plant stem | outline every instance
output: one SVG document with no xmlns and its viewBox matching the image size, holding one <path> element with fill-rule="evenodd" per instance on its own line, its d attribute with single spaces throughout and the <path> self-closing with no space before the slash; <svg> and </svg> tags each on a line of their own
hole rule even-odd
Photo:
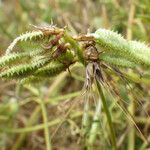
<svg viewBox="0 0 150 150">
<path fill-rule="evenodd" d="M 85 100 L 84 109 L 82 121 L 82 135 L 86 138 L 88 132 L 90 127 L 90 123 L 89 112 L 89 96 L 88 94 Z"/>
<path fill-rule="evenodd" d="M 31 116 L 28 121 L 26 127 L 27 128 L 33 124 L 34 124 L 34 123 L 37 119 L 39 116 L 38 115 L 40 111 L 41 107 L 40 109 L 40 106 L 37 106 L 32 113 Z M 28 133 L 22 132 L 17 139 L 13 146 L 11 150 L 16 150 L 20 149 L 20 147 L 24 141 L 25 138 L 27 134 Z"/>
<path fill-rule="evenodd" d="M 130 7 L 128 19 L 128 22 L 127 27 L 128 25 L 127 32 L 127 39 L 130 40 L 132 39 L 132 33 L 133 23 L 135 12 L 135 7 L 134 0 L 130 0 L 129 3 L 130 1 Z"/>
<path fill-rule="evenodd" d="M 98 103 L 97 103 L 95 112 L 94 116 L 93 121 L 89 135 L 88 141 L 88 145 L 91 147 L 89 149 L 93 149 L 91 148 L 94 144 L 96 140 L 96 137 L 98 133 L 100 118 L 101 107 L 101 103 L 100 99 L 98 99 Z"/>
<path fill-rule="evenodd" d="M 42 124 L 40 124 L 33 126 L 21 128 L 3 128 L 3 131 L 7 133 L 13 133 L 20 134 L 24 134 L 28 132 L 32 132 L 40 130 L 43 130 L 45 125 L 43 122 Z M 56 119 L 55 119 L 47 123 L 49 128 L 50 127 L 51 127 L 56 125 L 60 123 L 61 123 L 62 119 L 63 118 L 58 118 Z M 70 118 L 72 119 L 77 118 L 83 115 L 83 113 L 81 112 L 77 112 L 73 114 L 71 114 Z M 40 108 L 42 107 L 37 107 Z M 38 111 L 39 113 L 39 108 Z M 89 114 L 92 115 L 94 114 Z"/>
<path fill-rule="evenodd" d="M 44 126 L 45 137 L 46 145 L 46 150 L 51 150 L 52 149 L 51 147 L 51 143 L 50 140 L 51 142 L 49 132 L 48 121 L 46 109 L 46 107 L 43 100 L 41 98 L 40 101 L 42 111 Z"/>
<path fill-rule="evenodd" d="M 82 64 L 85 64 L 85 61 L 83 57 L 82 50 L 79 46 L 79 45 L 71 36 L 66 33 L 65 32 L 64 40 L 65 38 L 65 42 L 69 42 L 71 44 L 72 48 L 74 48 L 79 60 Z"/>
<path fill-rule="evenodd" d="M 128 135 L 128 150 L 134 150 L 135 148 L 135 131 L 134 124 L 131 122 L 129 122 L 129 126 L 130 130 L 128 131 L 130 131 Z M 132 116 L 134 116 L 135 108 L 135 103 L 133 98 L 131 98 L 131 102 L 129 107 L 129 111 Z"/>
<path fill-rule="evenodd" d="M 117 150 L 117 147 L 115 134 L 112 121 L 110 113 L 107 107 L 106 101 L 102 88 L 100 84 L 97 80 L 96 78 L 96 82 L 99 94 L 101 98 L 103 106 L 107 119 L 110 131 L 112 145 L 112 149 L 115 150 Z"/>
</svg>

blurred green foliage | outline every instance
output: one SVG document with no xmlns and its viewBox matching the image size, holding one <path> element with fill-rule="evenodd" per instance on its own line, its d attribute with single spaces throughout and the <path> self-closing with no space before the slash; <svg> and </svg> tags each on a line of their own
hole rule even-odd
<svg viewBox="0 0 150 150">
<path fill-rule="evenodd" d="M 67 26 L 71 34 L 87 33 L 88 31 L 93 32 L 99 28 L 111 29 L 122 34 L 128 39 L 143 41 L 149 45 L 150 39 L 150 0 L 84 0 L 32 0 L 0 0 L 0 54 L 2 55 L 12 40 L 20 34 L 32 29 L 30 24 L 39 25 L 51 24 L 52 21 L 59 27 Z M 44 128 L 41 112 L 41 105 L 36 103 L 39 98 L 46 103 L 48 118 L 50 129 L 50 133 L 53 134 L 55 130 L 56 125 L 61 124 L 63 119 L 62 114 L 65 114 L 65 110 L 72 105 L 72 100 L 79 100 L 83 103 L 83 98 L 81 97 L 73 98 L 80 94 L 74 91 L 79 91 L 82 89 L 84 78 L 84 71 L 85 71 L 81 65 L 77 65 L 72 71 L 72 76 L 65 72 L 54 78 L 29 86 L 20 87 L 20 85 L 15 81 L 0 81 L 0 149 L 5 150 L 12 150 L 35 149 L 44 150 L 46 146 L 45 145 L 43 132 Z M 124 100 L 119 102 L 126 107 L 134 117 L 136 123 L 144 135 L 148 138 L 150 138 L 150 118 L 145 114 L 150 112 L 150 86 L 143 83 L 130 83 L 109 72 L 111 74 L 114 81 L 116 83 L 112 89 L 117 89 L 120 93 L 120 97 Z M 117 96 L 113 93 L 113 98 L 110 94 L 106 94 L 107 99 L 110 112 L 112 116 L 112 120 L 114 125 L 117 139 L 118 149 L 127 150 L 148 150 L 149 146 L 142 138 L 140 133 L 134 128 L 131 120 L 126 118 L 123 112 L 119 109 L 114 100 Z M 83 108 L 82 106 L 77 105 L 75 109 L 71 111 L 71 115 L 67 121 L 62 124 L 62 128 L 57 132 L 52 139 L 53 148 L 58 150 L 65 149 L 82 149 L 86 146 L 84 142 L 80 141 L 81 144 L 77 144 L 80 125 Z M 98 137 L 95 145 L 94 150 L 105 149 L 103 150 L 111 149 L 109 138 L 110 134 L 107 129 L 107 122 L 105 114 L 102 112 L 101 119 L 101 127 L 98 133 Z M 149 74 L 149 70 L 145 71 L 138 67 L 135 71 L 128 69 L 124 71 L 132 74 L 133 72 L 138 74 L 137 76 L 144 74 Z M 28 47 L 30 43 L 19 45 L 16 50 L 20 51 Z M 71 100 L 67 103 L 61 101 L 65 100 Z M 61 107 L 58 109 L 55 107 L 57 106 Z M 132 79 L 136 79 L 134 75 Z M 132 103 L 136 100 L 136 104 Z M 90 114 L 94 114 L 92 110 Z"/>
</svg>

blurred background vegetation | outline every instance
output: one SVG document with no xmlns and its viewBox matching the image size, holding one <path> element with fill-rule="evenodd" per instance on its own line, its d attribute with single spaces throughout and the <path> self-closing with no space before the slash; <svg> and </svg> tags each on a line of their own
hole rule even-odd
<svg viewBox="0 0 150 150">
<path fill-rule="evenodd" d="M 41 110 L 41 105 L 35 102 L 37 99 L 43 101 L 47 104 L 46 109 L 48 116 L 48 120 L 47 120 L 52 138 L 52 147 L 56 150 L 77 150 L 84 149 L 86 145 L 85 145 L 80 136 L 80 132 L 83 108 L 83 97 L 79 95 L 84 83 L 84 71 L 83 66 L 79 65 L 71 71 L 71 76 L 67 71 L 57 76 L 38 83 L 21 87 L 16 81 L 0 81 L 0 150 L 42 150 L 46 149 L 46 146 L 44 134 L 44 127 Z M 75 35 L 94 31 L 99 28 L 111 29 L 120 33 L 126 38 L 130 40 L 132 39 L 146 42 L 148 45 L 150 41 L 150 0 L 63 0 L 0 0 L 0 55 L 3 55 L 6 49 L 15 37 L 32 29 L 30 25 L 49 25 L 52 21 L 59 27 L 67 26 L 71 34 Z M 150 85 L 143 83 L 125 83 L 116 76 L 117 85 L 122 97 L 126 103 L 124 104 L 128 110 L 132 110 L 131 112 L 137 125 L 143 134 L 148 138 L 150 137 L 150 117 L 146 114 L 150 113 Z M 118 149 L 123 150 L 144 150 L 150 148 L 148 144 L 142 140 L 140 133 L 134 128 L 131 120 L 127 118 L 121 110 L 114 104 L 112 100 L 108 98 L 108 103 L 114 124 L 117 138 Z M 106 150 L 111 149 L 109 138 L 109 133 L 105 126 L 107 121 L 105 115 L 102 113 L 101 127 L 99 135 L 95 144 L 94 150 Z M 62 118 L 66 113 L 72 102 L 77 100 L 79 102 L 69 115 L 66 122 L 62 123 Z M 135 72 L 141 75 L 145 73 L 140 67 Z M 134 105 L 132 100 L 135 99 L 142 104 L 140 106 Z M 56 127 L 62 124 L 57 132 L 56 133 Z M 24 45 L 17 49 L 21 51 Z"/>
</svg>

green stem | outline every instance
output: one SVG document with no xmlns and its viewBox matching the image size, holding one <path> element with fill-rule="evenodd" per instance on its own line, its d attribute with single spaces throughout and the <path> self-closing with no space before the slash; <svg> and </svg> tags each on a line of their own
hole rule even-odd
<svg viewBox="0 0 150 150">
<path fill-rule="evenodd" d="M 95 113 L 94 116 L 93 121 L 89 135 L 88 142 L 89 147 L 90 145 L 89 150 L 93 148 L 92 147 L 94 144 L 96 140 L 96 135 L 97 137 L 99 127 L 100 119 L 101 106 L 101 102 L 99 98 L 98 100 L 98 104 L 97 102 Z"/>
<path fill-rule="evenodd" d="M 43 130 L 45 126 L 45 124 L 43 123 L 41 124 L 40 124 L 33 126 L 21 128 L 4 128 L 0 130 L 0 131 L 3 130 L 3 132 L 9 133 L 13 133 L 20 134 L 20 133 L 22 134 L 26 134 L 28 132 L 32 132 L 40 130 Z M 52 127 L 60 123 L 61 123 L 62 119 L 63 118 L 59 118 L 55 119 L 47 123 L 48 125 L 48 127 Z M 72 119 L 77 118 L 83 115 L 83 113 L 81 112 L 77 112 L 73 114 L 71 114 L 70 118 Z M 37 107 L 40 108 L 42 107 Z M 39 113 L 39 108 L 38 111 Z M 93 115 L 92 113 L 91 115 Z"/>
<path fill-rule="evenodd" d="M 46 107 L 43 100 L 41 98 L 40 101 L 42 111 L 44 126 L 45 137 L 46 145 L 46 150 L 52 150 L 50 136 L 49 132 L 48 121 Z"/>
<path fill-rule="evenodd" d="M 76 55 L 77 54 L 79 61 L 83 64 L 85 64 L 85 59 L 84 61 L 82 50 L 79 46 L 79 45 L 71 36 L 66 33 L 65 34 L 64 36 L 65 42 L 69 42 L 74 50 L 75 50 Z"/>
<path fill-rule="evenodd" d="M 131 122 L 129 122 L 129 125 L 130 131 L 128 135 L 128 150 L 134 150 L 135 148 L 135 131 L 134 124 Z M 135 108 L 135 103 L 133 98 L 131 98 L 131 103 L 129 107 L 129 111 L 132 116 L 134 116 Z"/>
<path fill-rule="evenodd" d="M 148 137 L 148 141 L 146 141 L 145 141 L 139 149 L 140 150 L 145 150 L 147 147 L 148 149 L 148 147 L 150 144 L 149 142 L 147 142 L 150 141 L 150 136 Z"/>
<path fill-rule="evenodd" d="M 15 142 L 11 150 L 16 150 L 20 149 L 21 146 L 24 141 L 27 134 L 28 133 L 23 132 L 19 132 L 21 133 Z M 32 114 L 31 115 L 31 116 L 28 121 L 26 127 L 27 128 L 32 125 L 33 125 L 35 121 L 36 121 L 39 116 L 38 115 L 40 111 L 40 109 L 41 109 L 38 105 L 34 110 Z M 5 130 L 5 129 L 3 130 L 4 132 Z M 7 127 L 6 129 L 7 130 Z"/>
<path fill-rule="evenodd" d="M 117 150 L 117 147 L 115 134 L 112 121 L 110 113 L 107 106 L 105 97 L 101 86 L 99 82 L 96 80 L 96 84 L 97 84 L 98 91 L 100 95 L 102 102 L 105 113 L 106 114 L 109 127 L 111 136 L 112 148 L 113 150 Z"/>
<path fill-rule="evenodd" d="M 87 98 L 85 100 L 84 109 L 82 121 L 82 133 L 83 137 L 86 137 L 87 133 L 88 133 L 90 124 L 89 111 L 89 95 L 87 95 Z"/>
</svg>

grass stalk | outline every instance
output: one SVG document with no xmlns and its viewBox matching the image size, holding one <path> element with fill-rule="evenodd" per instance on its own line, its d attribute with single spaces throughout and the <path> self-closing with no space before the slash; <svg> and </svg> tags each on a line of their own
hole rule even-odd
<svg viewBox="0 0 150 150">
<path fill-rule="evenodd" d="M 43 130 L 45 125 L 43 122 L 42 124 L 40 124 L 33 126 L 21 128 L 3 128 L 3 131 L 9 133 L 13 133 L 20 134 L 30 132 L 38 131 L 39 130 Z M 47 123 L 49 128 L 50 127 L 51 127 L 56 125 L 60 123 L 61 123 L 62 119 L 63 118 L 58 118 L 56 119 L 55 119 Z M 78 112 L 71 114 L 70 118 L 73 119 L 77 118 L 83 115 L 83 113 L 81 112 Z M 94 114 L 89 114 L 92 115 Z M 39 108 L 41 108 L 40 106 Z"/>
<path fill-rule="evenodd" d="M 90 126 L 89 110 L 89 95 L 87 95 L 87 98 L 85 100 L 84 109 L 82 121 L 82 135 L 86 137 L 87 134 L 89 130 Z"/>
<path fill-rule="evenodd" d="M 44 130 L 45 138 L 46 146 L 46 150 L 51 150 L 52 149 L 51 144 L 50 135 L 49 131 L 48 122 L 47 114 L 46 107 L 43 100 L 41 99 L 40 98 L 40 102 L 42 113 L 44 125 Z"/>
<path fill-rule="evenodd" d="M 127 39 L 130 40 L 132 39 L 132 34 L 133 22 L 136 9 L 135 7 L 134 0 L 129 0 L 130 4 L 130 8 L 129 13 L 127 27 L 128 25 L 127 32 Z"/>
<path fill-rule="evenodd" d="M 93 145 L 95 144 L 93 143 L 95 143 L 98 132 L 99 127 L 100 123 L 99 125 L 100 121 L 100 117 L 101 109 L 101 102 L 99 98 L 96 106 L 96 108 L 94 116 L 93 121 L 90 132 L 89 131 L 89 136 L 88 141 L 87 141 L 89 146 L 89 150 L 91 150 Z"/>
<path fill-rule="evenodd" d="M 116 141 L 115 133 L 112 121 L 110 113 L 108 109 L 108 108 L 104 94 L 102 88 L 100 84 L 97 80 L 96 78 L 96 82 L 99 94 L 101 98 L 103 106 L 107 119 L 110 131 L 110 136 L 112 144 L 112 148 L 113 150 L 117 150 L 117 146 Z"/>
<path fill-rule="evenodd" d="M 130 131 L 128 135 L 128 150 L 134 150 L 135 148 L 135 131 L 134 124 L 131 122 L 129 122 L 129 125 Z M 131 98 L 131 102 L 129 106 L 129 111 L 132 116 L 134 116 L 135 108 L 135 104 L 134 99 Z"/>
<path fill-rule="evenodd" d="M 31 115 L 31 116 L 28 121 L 26 127 L 27 128 L 32 125 L 33 125 L 35 121 L 36 121 L 39 116 L 38 114 L 39 114 L 41 107 L 39 106 L 37 106 L 34 110 L 32 114 Z M 14 144 L 11 150 L 16 150 L 20 149 L 21 146 L 24 141 L 27 134 L 28 133 L 22 132 L 21 133 Z M 4 130 L 5 132 L 5 129 Z"/>
</svg>

